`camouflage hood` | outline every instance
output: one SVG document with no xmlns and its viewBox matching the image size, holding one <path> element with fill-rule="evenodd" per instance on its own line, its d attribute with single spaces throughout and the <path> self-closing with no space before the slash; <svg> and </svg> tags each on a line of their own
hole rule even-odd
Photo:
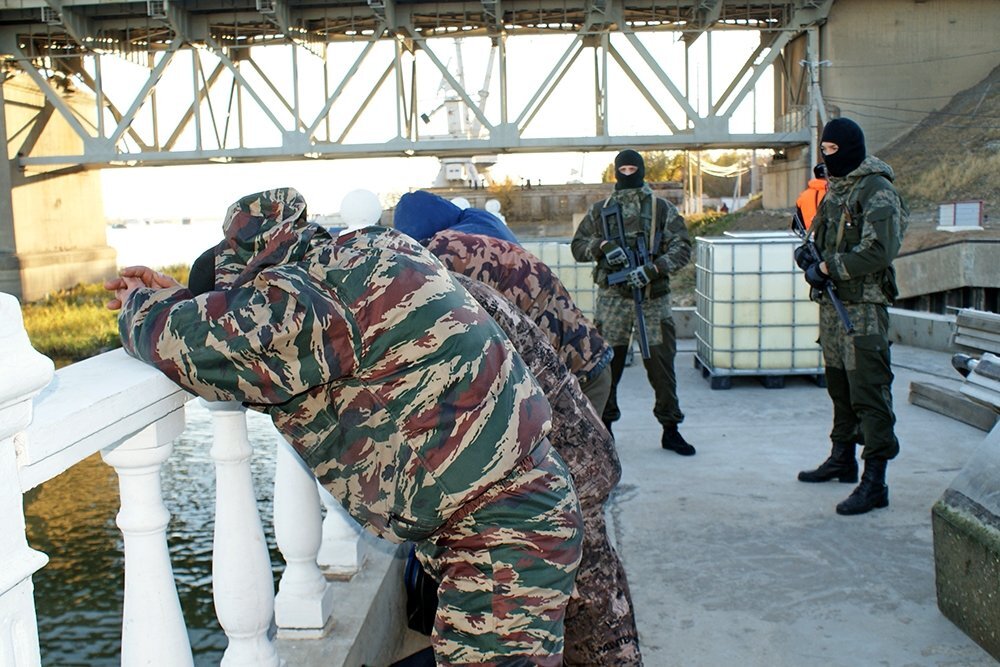
<svg viewBox="0 0 1000 667">
<path fill-rule="evenodd" d="M 322 227 L 306 222 L 306 201 L 294 188 L 278 188 L 245 196 L 229 207 L 223 226 L 224 240 L 217 246 L 215 283 L 217 288 L 239 286 L 266 268 L 299 261 L 304 258 L 314 240 L 329 240 L 333 238 Z"/>
<path fill-rule="evenodd" d="M 858 168 L 843 177 L 829 177 L 828 182 L 830 191 L 839 197 L 845 197 L 855 186 L 860 180 L 869 175 L 876 174 L 883 176 L 890 182 L 894 182 L 894 172 L 890 165 L 876 157 L 868 155 Z"/>
</svg>

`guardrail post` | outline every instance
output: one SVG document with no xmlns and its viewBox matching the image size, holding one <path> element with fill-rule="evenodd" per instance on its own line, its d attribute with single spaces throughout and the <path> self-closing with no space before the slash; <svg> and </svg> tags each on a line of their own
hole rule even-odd
<svg viewBox="0 0 1000 667">
<path fill-rule="evenodd" d="M 274 596 L 273 573 L 253 486 L 250 465 L 252 449 L 248 439 L 245 409 L 239 402 L 202 402 L 212 413 L 214 438 L 210 453 L 216 467 L 216 512 L 213 559 L 213 586 L 217 616 L 230 641 L 221 663 L 223 667 L 249 666 L 258 667 L 278 667 L 281 663 L 269 634 L 274 612 Z"/>
<path fill-rule="evenodd" d="M 284 438 L 278 435 L 276 440 L 276 465 L 274 491 L 274 528 L 277 543 L 286 563 L 275 601 L 275 617 L 280 635 L 301 638 L 320 638 L 327 632 L 333 605 L 333 589 L 317 566 L 317 555 L 320 549 L 322 525 L 321 504 L 314 476 Z"/>
<path fill-rule="evenodd" d="M 184 412 L 181 408 L 160 419 L 117 445 L 102 450 L 103 461 L 114 467 L 119 479 L 121 507 L 116 519 L 124 539 L 124 597 L 121 665 L 125 667 L 154 664 L 168 666 L 187 667 L 193 664 L 191 648 L 175 584 L 166 537 L 170 515 L 162 500 L 160 469 L 172 451 L 172 441 L 185 430 Z"/>
<path fill-rule="evenodd" d="M 317 559 L 319 566 L 329 574 L 344 578 L 348 578 L 359 570 L 363 562 L 363 543 L 360 538 L 361 526 L 351 518 L 340 504 L 331 494 L 321 487 L 317 486 L 326 511 L 326 516 L 323 522 L 323 535 L 322 544 Z"/>
<path fill-rule="evenodd" d="M 32 348 L 25 331 L 18 301 L 12 295 L 0 293 L 0 378 L 4 378 L 0 385 L 0 664 L 22 667 L 40 666 L 40 655 L 31 576 L 48 562 L 48 556 L 29 547 L 26 540 L 21 487 L 18 475 L 17 452 L 21 446 L 19 434 L 32 420 L 32 398 L 50 382 L 53 375 L 53 363 Z"/>
</svg>

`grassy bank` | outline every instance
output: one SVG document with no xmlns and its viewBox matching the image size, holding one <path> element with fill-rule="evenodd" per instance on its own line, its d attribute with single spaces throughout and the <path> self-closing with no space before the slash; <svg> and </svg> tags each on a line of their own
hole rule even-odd
<svg viewBox="0 0 1000 667">
<path fill-rule="evenodd" d="M 111 295 L 99 284 L 86 284 L 58 291 L 41 300 L 24 304 L 22 308 L 25 328 L 33 347 L 42 354 L 52 359 L 58 368 L 121 346 L 117 326 L 117 313 L 107 310 L 104 305 Z M 187 280 L 188 267 L 173 266 L 161 270 L 185 285 Z"/>
</svg>

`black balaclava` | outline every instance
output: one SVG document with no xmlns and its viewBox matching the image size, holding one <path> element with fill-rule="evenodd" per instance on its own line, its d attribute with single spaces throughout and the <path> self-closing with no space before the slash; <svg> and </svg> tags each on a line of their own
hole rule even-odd
<svg viewBox="0 0 1000 667">
<path fill-rule="evenodd" d="M 828 122 L 824 128 L 821 141 L 837 144 L 838 149 L 834 154 L 822 156 L 827 168 L 828 174 L 833 177 L 844 177 L 859 167 L 866 156 L 866 151 L 864 135 L 860 127 L 854 122 L 846 118 L 837 118 Z"/>
<path fill-rule="evenodd" d="M 637 152 L 631 149 L 627 149 L 620 152 L 616 157 L 614 163 L 616 183 L 616 190 L 642 187 L 644 183 L 644 161 L 641 155 Z M 622 174 L 617 170 L 624 165 L 631 165 L 639 168 L 636 172 L 627 176 Z"/>
<path fill-rule="evenodd" d="M 188 282 L 188 289 L 196 296 L 215 289 L 215 254 L 216 246 L 213 246 L 201 254 L 193 263 L 190 270 Z"/>
</svg>

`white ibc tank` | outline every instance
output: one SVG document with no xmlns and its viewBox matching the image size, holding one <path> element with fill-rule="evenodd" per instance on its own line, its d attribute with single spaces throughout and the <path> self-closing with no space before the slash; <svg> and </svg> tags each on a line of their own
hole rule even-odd
<svg viewBox="0 0 1000 667">
<path fill-rule="evenodd" d="M 818 343 L 818 305 L 809 300 L 809 288 L 793 259 L 793 250 L 801 242 L 792 232 L 760 232 L 756 233 L 731 233 L 721 237 L 700 237 L 696 239 L 696 339 L 698 359 L 717 374 L 761 373 L 822 374 L 822 356 Z"/>
</svg>

